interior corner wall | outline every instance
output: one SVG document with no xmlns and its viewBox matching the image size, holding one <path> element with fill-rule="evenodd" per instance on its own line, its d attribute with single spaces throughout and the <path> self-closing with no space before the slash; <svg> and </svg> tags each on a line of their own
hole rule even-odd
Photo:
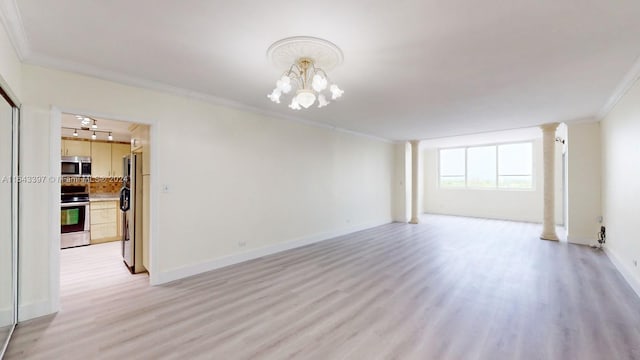
<svg viewBox="0 0 640 360">
<path fill-rule="evenodd" d="M 22 64 L 23 102 L 25 106 L 21 149 L 25 175 L 49 174 L 52 170 L 50 124 L 52 107 L 117 119 L 152 123 L 152 145 L 157 149 L 152 160 L 156 217 L 152 221 L 153 275 L 159 284 L 233 263 L 386 223 L 392 222 L 395 147 L 393 143 L 319 126 L 216 105 L 184 97 L 121 84 L 72 73 Z M 29 318 L 51 312 L 49 285 L 50 254 L 55 243 L 49 230 L 53 210 L 40 200 L 48 194 L 47 185 L 31 184 L 23 193 L 22 213 L 29 216 L 29 224 L 21 235 L 21 302 L 32 306 Z M 167 184 L 171 192 L 160 193 L 161 184 Z"/>
<path fill-rule="evenodd" d="M 602 214 L 601 195 L 601 135 L 599 122 L 567 124 L 567 181 L 568 187 L 567 202 L 567 214 L 568 218 L 567 231 L 567 237 L 569 242 L 581 244 L 592 244 L 596 242 L 600 224 L 599 218 Z"/>
<path fill-rule="evenodd" d="M 640 141 L 640 81 L 637 81 L 609 114 L 601 122 L 602 160 L 602 202 L 604 221 L 607 232 L 607 242 L 605 246 L 608 255 L 636 292 L 640 296 L 640 180 Z"/>
</svg>

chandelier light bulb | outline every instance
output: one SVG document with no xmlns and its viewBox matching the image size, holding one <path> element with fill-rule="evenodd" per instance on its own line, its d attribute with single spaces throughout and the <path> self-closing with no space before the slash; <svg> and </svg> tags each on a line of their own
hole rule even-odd
<svg viewBox="0 0 640 360">
<path fill-rule="evenodd" d="M 316 96 L 313 91 L 305 89 L 301 89 L 303 90 L 298 90 L 296 97 L 297 102 L 303 107 L 305 108 L 309 108 L 315 102 L 316 98 Z"/>
<path fill-rule="evenodd" d="M 330 102 L 326 100 L 326 98 L 324 94 L 320 94 L 318 97 L 318 108 L 321 108 L 329 104 Z"/>
<path fill-rule="evenodd" d="M 95 132 L 95 130 L 91 136 L 91 139 L 94 140 L 96 140 L 97 137 Z"/>
<path fill-rule="evenodd" d="M 344 92 L 344 91 L 340 89 L 337 85 L 333 84 L 330 86 L 330 90 L 332 94 L 332 99 L 334 100 L 342 96 Z"/>
<path fill-rule="evenodd" d="M 266 96 L 272 101 L 276 103 L 280 103 L 281 90 L 279 88 L 275 88 L 272 92 L 272 93 Z"/>
<path fill-rule="evenodd" d="M 297 101 L 297 97 L 293 97 L 291 102 L 289 106 L 289 108 L 293 109 L 294 110 L 300 110 L 301 108 L 298 102 Z"/>
<path fill-rule="evenodd" d="M 280 90 L 282 93 L 286 94 L 290 92 L 292 88 L 291 81 L 290 77 L 286 75 L 283 75 L 280 80 L 279 79 L 276 83 L 276 88 Z"/>
<path fill-rule="evenodd" d="M 113 139 L 112 133 L 110 132 L 109 131 L 108 140 L 110 141 L 114 140 Z"/>
<path fill-rule="evenodd" d="M 74 137 L 78 137 L 78 134 L 77 129 L 74 129 L 73 135 Z"/>
<path fill-rule="evenodd" d="M 326 89 L 327 85 L 327 81 L 324 77 L 319 74 L 315 74 L 313 77 L 312 84 L 313 89 L 318 93 Z"/>
<path fill-rule="evenodd" d="M 92 129 L 96 129 L 98 128 L 97 123 L 97 121 L 95 120 L 93 120 Z"/>
</svg>

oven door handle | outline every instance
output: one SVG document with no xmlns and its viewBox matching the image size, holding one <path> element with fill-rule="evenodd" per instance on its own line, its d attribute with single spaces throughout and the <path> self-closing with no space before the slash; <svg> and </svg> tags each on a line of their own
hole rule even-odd
<svg viewBox="0 0 640 360">
<path fill-rule="evenodd" d="M 61 207 L 63 208 L 66 207 L 81 206 L 85 206 L 90 204 L 90 202 L 74 202 L 72 203 L 61 203 Z"/>
</svg>

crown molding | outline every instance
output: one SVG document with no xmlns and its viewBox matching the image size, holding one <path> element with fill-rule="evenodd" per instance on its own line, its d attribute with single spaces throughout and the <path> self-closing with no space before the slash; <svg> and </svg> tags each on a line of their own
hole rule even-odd
<svg viewBox="0 0 640 360">
<path fill-rule="evenodd" d="M 24 61 L 30 57 L 31 53 L 28 40 L 19 10 L 15 0 L 0 0 L 0 22 L 3 23 L 9 38 L 17 54 L 18 58 L 22 61 Z"/>
<path fill-rule="evenodd" d="M 615 107 L 618 103 L 626 94 L 636 82 L 640 77 L 640 55 L 635 61 L 631 68 L 625 75 L 601 110 L 598 112 L 597 116 L 598 120 L 604 119 Z"/>
<path fill-rule="evenodd" d="M 103 69 L 95 66 L 78 63 L 38 54 L 32 52 L 30 57 L 23 62 L 29 64 L 64 71 L 97 78 L 112 82 L 180 96 L 216 105 L 254 113 L 273 118 L 281 119 L 298 122 L 313 126 L 332 130 L 388 143 L 392 143 L 391 139 L 383 138 L 375 135 L 369 134 L 299 117 L 287 115 L 272 111 L 259 108 L 244 104 L 240 102 L 219 97 L 196 91 L 170 85 L 164 83 L 141 78 Z"/>
</svg>

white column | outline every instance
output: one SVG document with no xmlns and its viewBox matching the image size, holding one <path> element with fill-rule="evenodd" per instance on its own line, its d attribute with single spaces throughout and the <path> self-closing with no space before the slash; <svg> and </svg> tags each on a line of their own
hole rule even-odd
<svg viewBox="0 0 640 360">
<path fill-rule="evenodd" d="M 560 123 L 545 124 L 540 126 L 543 132 L 543 171 L 544 175 L 543 180 L 543 187 L 544 191 L 543 196 L 544 201 L 543 208 L 543 229 L 540 238 L 546 240 L 552 240 L 557 241 L 558 239 L 555 228 L 555 147 L 556 129 Z"/>
<path fill-rule="evenodd" d="M 414 224 L 418 224 L 419 222 L 419 176 L 420 154 L 419 148 L 420 140 L 410 140 L 411 148 L 412 165 L 411 170 L 412 179 L 411 202 L 411 218 L 409 223 Z"/>
</svg>

